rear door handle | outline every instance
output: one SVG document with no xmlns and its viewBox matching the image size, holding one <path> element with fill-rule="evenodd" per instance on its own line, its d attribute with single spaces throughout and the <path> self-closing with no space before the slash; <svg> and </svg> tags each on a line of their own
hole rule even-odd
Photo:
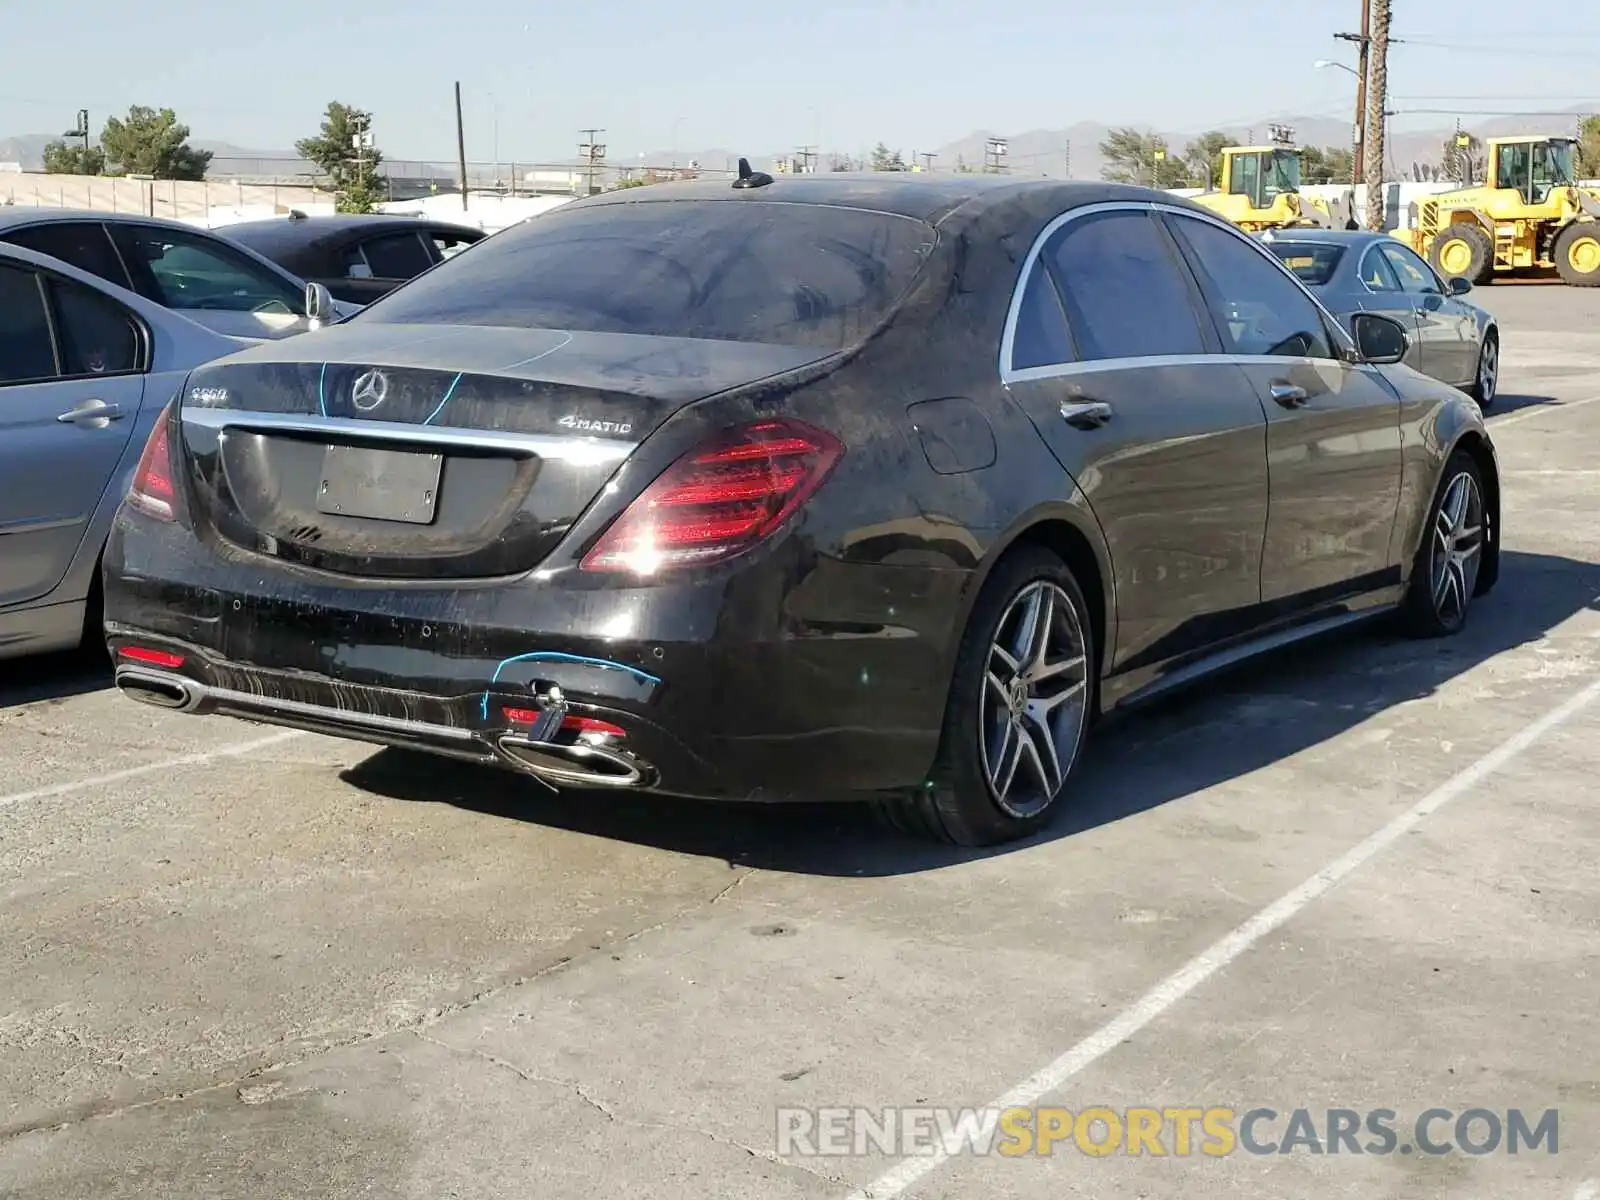
<svg viewBox="0 0 1600 1200">
<path fill-rule="evenodd" d="M 91 399 L 83 402 L 66 412 L 59 414 L 56 419 L 61 423 L 83 425 L 102 428 L 111 421 L 121 419 L 123 414 L 119 405 L 106 403 L 97 399 Z"/>
<path fill-rule="evenodd" d="M 1097 401 L 1070 401 L 1060 404 L 1060 414 L 1065 421 L 1076 428 L 1085 430 L 1094 429 L 1102 426 L 1112 419 L 1114 411 L 1109 404 Z"/>
<path fill-rule="evenodd" d="M 1284 408 L 1296 408 L 1305 404 L 1309 398 L 1309 394 L 1305 388 L 1293 384 L 1286 381 L 1279 380 L 1273 382 L 1270 386 L 1270 394 L 1273 400 Z"/>
</svg>

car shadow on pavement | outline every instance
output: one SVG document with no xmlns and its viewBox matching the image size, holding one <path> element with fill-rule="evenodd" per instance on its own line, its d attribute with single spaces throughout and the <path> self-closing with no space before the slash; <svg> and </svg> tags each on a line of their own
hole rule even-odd
<svg viewBox="0 0 1600 1200">
<path fill-rule="evenodd" d="M 104 655 L 79 650 L 0 662 L 0 710 L 25 704 L 55 701 L 108 688 L 113 684 L 110 662 Z"/>
<path fill-rule="evenodd" d="M 1492 427 L 1495 418 L 1502 417 L 1521 410 L 1544 407 L 1559 407 L 1563 402 L 1552 396 L 1531 394 L 1500 393 L 1494 399 L 1490 407 L 1484 414 L 1487 423 Z"/>
<path fill-rule="evenodd" d="M 823 876 L 885 876 L 921 871 L 1019 850 L 1121 820 L 1271 765 L 1343 733 L 1394 706 L 1428 696 L 1453 678 L 1501 653 L 1534 642 L 1580 611 L 1600 609 L 1600 565 L 1544 555 L 1506 552 L 1499 586 L 1474 608 L 1467 630 L 1455 638 L 1418 641 L 1405 638 L 1380 624 L 1269 655 L 1102 725 L 1075 777 L 1070 801 L 1047 830 L 1028 840 L 979 852 L 920 843 L 879 826 L 864 804 L 740 805 L 599 792 L 551 793 L 529 779 L 504 771 L 448 762 L 404 751 L 384 750 L 342 774 L 347 783 L 396 800 L 449 803 L 475 812 L 726 861 L 731 865 Z"/>
</svg>

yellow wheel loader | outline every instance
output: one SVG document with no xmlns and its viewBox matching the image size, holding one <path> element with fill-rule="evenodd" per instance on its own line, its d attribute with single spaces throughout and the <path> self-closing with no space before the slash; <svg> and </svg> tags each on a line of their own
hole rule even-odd
<svg viewBox="0 0 1600 1200">
<path fill-rule="evenodd" d="M 1193 200 L 1246 231 L 1301 227 L 1344 228 L 1351 217 L 1348 198 L 1331 204 L 1300 194 L 1301 150 L 1282 146 L 1225 147 L 1221 152 L 1221 189 L 1194 196 Z"/>
<path fill-rule="evenodd" d="M 1514 272 L 1556 272 L 1571 286 L 1600 286 L 1600 193 L 1575 186 L 1575 139 L 1563 137 L 1523 136 L 1487 140 L 1487 181 L 1427 198 L 1417 205 L 1415 228 L 1392 233 L 1429 261 L 1445 278 L 1464 277 L 1477 285 Z"/>
</svg>

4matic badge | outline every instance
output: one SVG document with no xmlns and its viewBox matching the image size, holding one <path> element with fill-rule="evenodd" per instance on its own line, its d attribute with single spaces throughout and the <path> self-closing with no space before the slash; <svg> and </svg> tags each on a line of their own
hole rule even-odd
<svg viewBox="0 0 1600 1200">
<path fill-rule="evenodd" d="M 573 414 L 569 414 L 560 418 L 557 423 L 560 427 L 588 432 L 625 435 L 631 434 L 633 430 L 632 422 L 621 422 L 601 421 L 583 417 Z"/>
</svg>

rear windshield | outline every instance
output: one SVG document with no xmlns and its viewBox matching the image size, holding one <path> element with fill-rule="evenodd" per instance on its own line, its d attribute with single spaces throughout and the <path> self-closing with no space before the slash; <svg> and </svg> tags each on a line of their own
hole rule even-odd
<svg viewBox="0 0 1600 1200">
<path fill-rule="evenodd" d="M 1345 252 L 1345 247 L 1327 244 L 1279 242 L 1269 243 L 1269 247 L 1300 280 L 1310 286 L 1326 285 L 1331 279 Z"/>
<path fill-rule="evenodd" d="M 785 344 L 836 350 L 856 343 L 892 312 L 919 272 L 936 236 L 930 225 L 900 216 L 856 209 L 775 201 L 633 201 L 554 211 L 502 232 L 379 300 L 354 319 L 384 323 L 450 324 L 625 333 Z"/>
</svg>

